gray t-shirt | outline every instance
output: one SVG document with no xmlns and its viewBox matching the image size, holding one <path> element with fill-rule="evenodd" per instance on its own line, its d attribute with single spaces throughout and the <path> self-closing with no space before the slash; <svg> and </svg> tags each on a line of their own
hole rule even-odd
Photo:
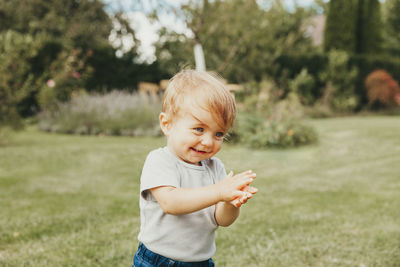
<svg viewBox="0 0 400 267">
<path fill-rule="evenodd" d="M 147 248 L 156 253 L 175 260 L 187 262 L 202 261 L 209 259 L 214 255 L 216 249 L 214 240 L 215 232 L 218 226 L 215 217 L 215 205 L 190 214 L 180 215 L 174 215 L 166 214 L 152 195 L 149 189 L 161 186 L 172 186 L 178 188 L 194 188 L 206 186 L 214 184 L 227 175 L 223 163 L 217 158 L 213 158 L 201 161 L 201 166 L 189 164 L 179 159 L 166 147 L 155 150 L 149 153 L 144 164 L 141 177 L 140 190 L 140 203 L 141 225 L 140 232 L 138 238 Z"/>
</svg>

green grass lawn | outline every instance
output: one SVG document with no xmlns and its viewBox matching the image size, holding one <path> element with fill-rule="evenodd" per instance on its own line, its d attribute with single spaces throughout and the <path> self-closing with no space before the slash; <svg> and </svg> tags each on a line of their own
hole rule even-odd
<svg viewBox="0 0 400 267">
<path fill-rule="evenodd" d="M 217 251 L 214 257 L 217 266 L 400 266 L 400 117 L 352 117 L 310 121 L 319 130 L 320 144 L 289 150 L 252 150 L 241 146 L 225 144 L 218 156 L 223 160 L 228 170 L 240 171 L 251 169 L 258 173 L 255 184 L 260 192 L 244 206 L 240 217 L 231 227 L 217 229 Z M 143 162 L 148 152 L 165 144 L 164 138 L 85 137 L 48 134 L 28 130 L 17 134 L 9 144 L 0 148 L 0 266 L 130 266 L 138 242 L 137 237 L 140 225 L 138 202 L 139 179 Z"/>
</svg>

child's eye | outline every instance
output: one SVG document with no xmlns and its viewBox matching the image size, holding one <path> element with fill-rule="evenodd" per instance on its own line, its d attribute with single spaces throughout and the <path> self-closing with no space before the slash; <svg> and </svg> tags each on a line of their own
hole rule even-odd
<svg viewBox="0 0 400 267">
<path fill-rule="evenodd" d="M 220 138 L 224 136 L 224 133 L 222 132 L 217 132 L 216 135 L 216 137 Z"/>
<path fill-rule="evenodd" d="M 201 127 L 197 127 L 193 129 L 198 132 L 202 132 L 205 130 Z"/>
</svg>

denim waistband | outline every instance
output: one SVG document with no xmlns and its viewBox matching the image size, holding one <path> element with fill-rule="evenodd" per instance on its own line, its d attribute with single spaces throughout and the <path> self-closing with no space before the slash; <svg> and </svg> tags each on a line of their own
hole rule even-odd
<svg viewBox="0 0 400 267">
<path fill-rule="evenodd" d="M 146 247 L 143 243 L 139 243 L 139 247 L 137 253 L 135 253 L 145 261 L 149 263 L 153 266 L 160 266 L 193 267 L 205 267 L 214 266 L 214 262 L 210 259 L 204 261 L 198 262 L 183 262 L 171 259 L 158 254 L 146 248 Z"/>
</svg>

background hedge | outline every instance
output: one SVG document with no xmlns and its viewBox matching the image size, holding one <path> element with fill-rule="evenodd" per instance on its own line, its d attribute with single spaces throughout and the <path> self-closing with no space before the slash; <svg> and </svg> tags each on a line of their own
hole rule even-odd
<svg viewBox="0 0 400 267">
<path fill-rule="evenodd" d="M 307 69 L 309 74 L 313 76 L 315 80 L 315 84 L 311 91 L 315 99 L 321 98 L 324 88 L 324 81 L 321 80 L 320 73 L 327 68 L 328 60 L 328 55 L 321 53 L 309 53 L 311 54 L 293 55 L 288 54 L 282 55 L 275 60 L 276 68 L 274 76 L 279 77 L 284 77 L 287 79 L 293 79 L 300 73 L 303 68 Z M 356 93 L 360 100 L 359 107 L 360 108 L 367 104 L 367 97 L 365 85 L 364 86 L 365 79 L 372 71 L 379 69 L 385 69 L 396 81 L 400 81 L 400 58 L 391 58 L 387 56 L 376 55 L 350 55 L 349 62 L 349 67 L 357 67 L 358 73 L 355 83 Z"/>
</svg>

